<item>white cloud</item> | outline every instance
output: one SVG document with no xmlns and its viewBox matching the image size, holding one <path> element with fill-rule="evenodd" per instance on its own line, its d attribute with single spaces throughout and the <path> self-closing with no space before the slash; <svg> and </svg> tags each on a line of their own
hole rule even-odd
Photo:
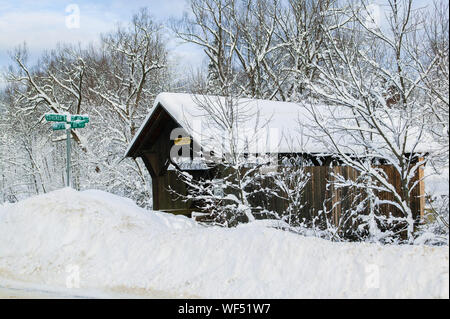
<svg viewBox="0 0 450 319">
<path fill-rule="evenodd" d="M 0 72 L 7 65 L 11 63 L 7 52 L 26 42 L 29 51 L 30 63 L 34 63 L 44 50 L 50 50 L 56 47 L 57 43 L 86 43 L 99 41 L 99 34 L 113 30 L 118 23 L 126 23 L 139 8 L 146 6 L 157 21 L 164 23 L 171 17 L 180 17 L 186 6 L 185 0 L 162 1 L 158 0 L 124 0 L 89 2 L 82 0 L 66 1 L 42 0 L 38 2 L 29 0 L 23 0 L 19 2 L 0 2 Z M 187 45 L 178 46 L 174 45 L 173 35 L 169 35 L 169 49 L 173 50 L 177 61 L 183 61 L 182 64 L 195 65 L 201 65 L 202 51 Z M 66 12 L 66 6 L 73 3 L 78 5 L 80 12 L 80 28 L 66 28 L 66 18 L 70 13 Z"/>
<path fill-rule="evenodd" d="M 110 29 L 114 25 L 112 21 L 107 21 L 90 16 L 81 14 L 80 21 L 80 28 L 74 29 L 67 28 L 65 24 L 65 11 L 59 12 L 48 11 L 44 12 L 10 12 L 0 16 L 0 30 L 4 30 L 0 34 L 0 50 L 10 49 L 25 41 L 31 50 L 39 50 L 53 48 L 59 42 L 89 42 L 97 39 L 100 32 L 104 32 Z"/>
</svg>

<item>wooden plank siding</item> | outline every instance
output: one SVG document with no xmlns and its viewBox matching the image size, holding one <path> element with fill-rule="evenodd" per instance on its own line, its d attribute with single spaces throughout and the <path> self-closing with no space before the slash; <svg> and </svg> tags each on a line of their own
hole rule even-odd
<svg viewBox="0 0 450 319">
<path fill-rule="evenodd" d="M 311 176 L 303 191 L 302 202 L 304 206 L 298 213 L 301 220 L 309 221 L 318 216 L 320 211 L 326 210 L 332 212 L 330 221 L 336 225 L 340 224 L 341 212 L 348 210 L 358 204 L 365 197 L 360 190 L 357 194 L 356 190 L 345 187 L 337 188 L 333 186 L 333 174 L 338 174 L 349 179 L 356 180 L 359 175 L 356 170 L 346 166 L 308 166 L 303 169 Z M 153 179 L 153 186 L 155 209 L 181 213 L 188 215 L 194 210 L 201 211 L 201 207 L 190 201 L 184 202 L 168 191 L 169 187 L 184 195 L 187 195 L 187 186 L 178 178 L 176 170 L 168 170 L 164 174 Z M 264 209 L 281 213 L 285 212 L 288 206 L 288 201 L 277 197 L 260 194 L 249 199 L 252 206 L 258 208 L 255 214 Z M 423 216 L 424 203 L 423 194 L 423 183 L 419 183 L 411 192 L 410 206 L 415 219 Z M 392 166 L 383 165 L 379 167 L 384 170 L 398 191 L 400 191 L 400 181 L 398 173 Z M 400 217 L 402 215 L 395 206 L 383 203 L 380 208 L 382 214 Z M 201 170 L 195 171 L 190 170 L 190 174 L 197 178 L 205 176 L 206 171 Z M 377 195 L 382 199 L 393 200 L 392 194 L 383 192 Z M 268 179 L 261 184 L 263 188 L 274 187 Z M 419 169 L 416 175 L 415 181 L 423 175 L 423 169 Z M 350 225 L 342 225 L 347 227 Z"/>
<path fill-rule="evenodd" d="M 152 186 L 154 201 L 153 209 L 165 211 L 176 212 L 180 214 L 190 215 L 193 210 L 199 210 L 200 208 L 191 201 L 184 201 L 177 195 L 170 191 L 170 189 L 174 191 L 178 194 L 184 195 L 188 195 L 188 187 L 184 182 L 180 180 L 175 170 L 166 170 L 164 174 L 152 178 Z M 200 170 L 190 170 L 189 172 L 194 178 L 198 179 L 206 175 L 208 171 Z"/>
</svg>

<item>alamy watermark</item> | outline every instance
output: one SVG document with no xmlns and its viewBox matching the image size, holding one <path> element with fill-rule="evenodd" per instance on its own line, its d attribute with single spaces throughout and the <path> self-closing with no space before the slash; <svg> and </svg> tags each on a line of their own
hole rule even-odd
<svg viewBox="0 0 450 319">
<path fill-rule="evenodd" d="M 238 160 L 239 162 L 258 163 L 263 160 L 266 165 L 277 165 L 277 154 L 279 153 L 280 139 L 280 128 L 265 126 L 257 129 L 251 126 L 241 126 L 231 131 L 212 129 L 203 123 L 201 119 L 197 119 L 192 122 L 191 128 L 189 132 L 180 127 L 172 130 L 170 134 L 170 140 L 175 141 L 170 150 L 170 157 L 173 162 L 204 162 L 212 164 L 219 164 L 224 162 L 230 162 Z M 237 159 L 235 158 L 237 154 L 241 157 Z"/>
<path fill-rule="evenodd" d="M 367 289 L 379 289 L 380 285 L 380 269 L 378 265 L 376 264 L 367 264 L 365 267 L 365 285 Z"/>
<path fill-rule="evenodd" d="M 67 288 L 71 289 L 74 288 L 80 288 L 80 269 L 78 265 L 68 264 L 65 269 L 66 275 L 66 281 L 65 283 Z"/>
<path fill-rule="evenodd" d="M 65 26 L 69 29 L 76 29 L 80 28 L 80 9 L 78 5 L 76 4 L 70 4 L 66 6 L 65 11 L 67 13 L 68 13 L 65 17 Z"/>
</svg>

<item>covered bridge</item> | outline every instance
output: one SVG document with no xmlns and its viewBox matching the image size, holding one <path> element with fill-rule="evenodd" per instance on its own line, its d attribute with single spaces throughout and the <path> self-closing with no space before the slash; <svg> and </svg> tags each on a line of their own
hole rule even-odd
<svg viewBox="0 0 450 319">
<path fill-rule="evenodd" d="M 142 158 L 152 178 L 153 202 L 153 209 L 179 214 L 190 215 L 192 211 L 199 210 L 193 202 L 183 200 L 169 191 L 169 187 L 180 194 L 187 194 L 187 187 L 178 177 L 176 170 L 187 170 L 195 178 L 207 177 L 211 172 L 211 167 L 204 167 L 200 164 L 185 166 L 174 160 L 171 151 L 175 145 L 189 145 L 189 154 L 183 154 L 192 160 L 196 148 L 204 148 L 215 143 L 223 132 L 213 125 L 207 125 L 205 130 L 205 122 L 211 124 L 210 117 L 204 109 L 205 104 L 223 101 L 223 97 L 210 97 L 178 93 L 162 93 L 157 96 L 152 109 L 135 135 L 126 152 L 127 157 Z M 279 160 L 285 156 L 294 154 L 303 157 L 309 165 L 304 169 L 310 173 L 310 179 L 304 190 L 303 199 L 305 205 L 300 213 L 306 218 L 310 218 L 323 208 L 324 202 L 328 205 L 340 201 L 342 206 L 350 206 L 352 197 L 343 190 L 336 191 L 331 187 L 326 186 L 328 181 L 333 179 L 333 174 L 338 173 L 345 177 L 356 178 L 358 172 L 350 167 L 335 165 L 330 165 L 334 158 L 327 149 L 326 144 L 320 143 L 321 137 L 310 128 L 313 121 L 309 112 L 295 103 L 248 99 L 238 99 L 248 116 L 244 121 L 246 127 L 254 128 L 263 123 L 270 123 L 265 127 L 266 137 L 262 143 L 254 143 L 261 147 L 252 151 L 252 145 L 247 145 L 249 153 L 269 150 Z M 424 183 L 420 180 L 411 192 L 410 203 L 415 218 L 422 216 L 424 209 Z M 373 165 L 381 166 L 397 189 L 400 188 L 398 174 L 394 168 L 384 164 L 382 160 Z M 270 203 L 256 203 L 256 206 L 268 206 L 277 212 L 286 208 L 286 202 L 279 198 L 273 198 Z M 423 168 L 416 171 L 415 180 L 419 181 L 423 176 Z M 202 135 L 197 134 L 195 128 L 203 126 Z M 336 138 L 345 141 L 346 135 L 336 135 Z M 335 206 L 336 219 L 341 206 Z M 387 205 L 384 209 L 392 211 L 396 209 Z M 390 199 L 390 193 L 381 196 Z M 335 112 L 325 108 L 327 112 Z M 335 109 L 337 113 L 343 110 Z"/>
</svg>

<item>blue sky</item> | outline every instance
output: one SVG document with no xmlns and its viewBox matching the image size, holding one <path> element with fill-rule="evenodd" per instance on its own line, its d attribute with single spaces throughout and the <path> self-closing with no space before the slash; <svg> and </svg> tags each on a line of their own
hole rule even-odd
<svg viewBox="0 0 450 319">
<path fill-rule="evenodd" d="M 127 23 L 131 17 L 139 8 L 147 7 L 158 22 L 164 22 L 171 18 L 179 18 L 187 8 L 185 0 L 172 0 L 168 1 L 156 0 L 120 0 L 108 1 L 104 0 L 98 1 L 76 0 L 41 0 L 37 1 L 27 0 L 18 1 L 8 0 L 0 0 L 0 71 L 11 63 L 7 52 L 26 41 L 30 54 L 30 62 L 34 62 L 44 50 L 54 48 L 58 42 L 80 43 L 84 44 L 97 41 L 100 33 L 110 31 L 119 23 Z M 180 45 L 179 41 L 172 37 L 168 44 L 170 48 L 175 49 L 172 57 L 185 67 L 197 67 L 201 65 L 204 56 L 201 50 L 193 45 L 185 44 Z M 66 19 L 73 11 L 66 12 L 66 8 L 72 4 L 77 5 L 80 13 L 79 28 L 67 28 Z"/>
<path fill-rule="evenodd" d="M 139 8 L 146 6 L 158 22 L 165 22 L 171 18 L 179 18 L 187 8 L 186 0 L 114 0 L 110 1 L 102 0 L 97 1 L 79 0 L 0 0 L 0 72 L 11 62 L 7 52 L 23 42 L 27 43 L 30 55 L 30 62 L 35 62 L 37 58 L 44 50 L 54 48 L 58 42 L 80 43 L 84 44 L 98 40 L 100 33 L 110 31 L 119 23 L 126 23 Z M 167 43 L 171 51 L 173 61 L 177 61 L 180 67 L 187 70 L 199 67 L 204 59 L 204 55 L 201 49 L 191 44 L 181 44 L 172 36 Z M 76 4 L 80 11 L 80 23 L 79 28 L 67 29 L 66 18 L 70 13 L 66 13 L 66 7 L 72 4 Z M 431 5 L 431 0 L 416 0 L 415 5 L 420 6 Z M 382 16 L 382 9 L 386 2 L 379 0 L 374 0 L 380 7 Z"/>
</svg>

